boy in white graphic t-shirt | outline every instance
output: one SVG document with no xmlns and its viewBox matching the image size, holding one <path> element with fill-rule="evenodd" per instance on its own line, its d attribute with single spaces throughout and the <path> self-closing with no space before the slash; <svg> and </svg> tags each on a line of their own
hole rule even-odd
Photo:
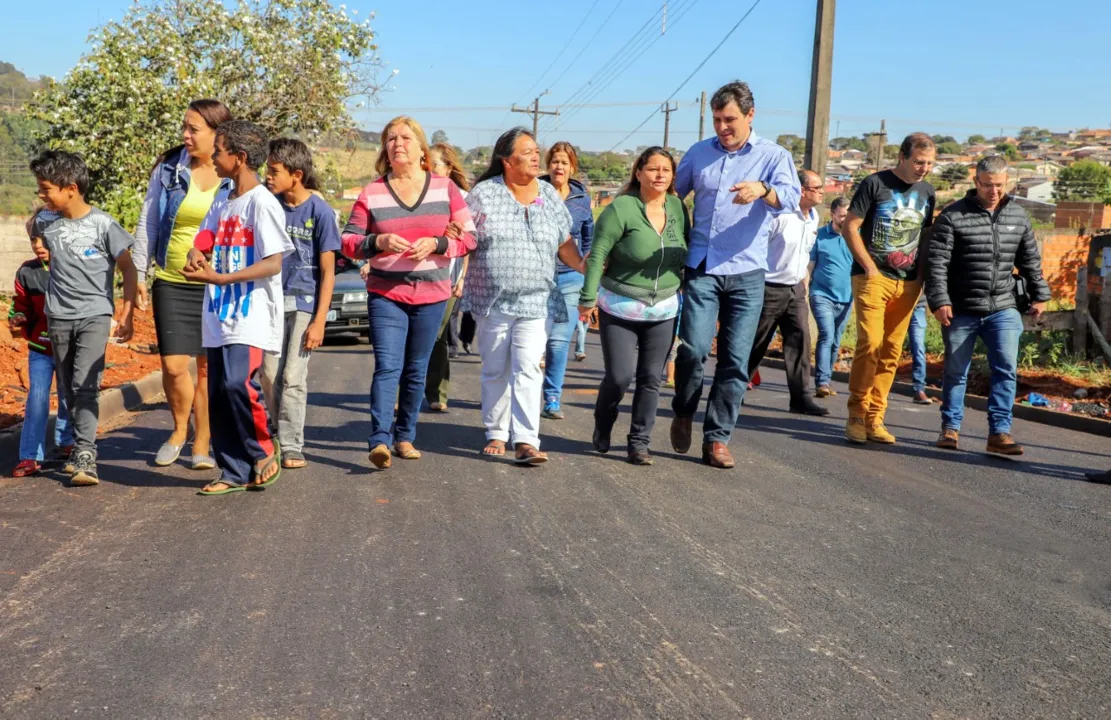
<svg viewBox="0 0 1111 720">
<path fill-rule="evenodd" d="M 215 202 L 204 220 L 182 273 L 187 279 L 208 283 L 202 319 L 202 335 L 208 358 L 210 411 L 213 451 L 222 475 L 199 492 L 203 495 L 218 495 L 271 485 L 280 475 L 280 450 L 270 431 L 270 421 L 260 382 L 264 353 L 281 353 L 283 338 L 284 303 L 281 282 L 282 258 L 294 249 L 286 231 L 284 213 L 277 199 L 260 182 L 256 169 L 262 166 L 268 155 L 268 137 L 258 125 L 237 119 L 218 126 L 213 160 L 218 176 L 235 180 L 235 189 L 226 200 Z"/>
</svg>

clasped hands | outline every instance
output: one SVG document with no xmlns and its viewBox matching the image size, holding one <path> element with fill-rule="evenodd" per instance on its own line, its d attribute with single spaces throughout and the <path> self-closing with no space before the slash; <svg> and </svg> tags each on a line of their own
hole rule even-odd
<svg viewBox="0 0 1111 720">
<path fill-rule="evenodd" d="M 396 233 L 383 233 L 376 237 L 375 246 L 381 253 L 406 254 L 419 263 L 435 252 L 439 241 L 434 237 L 423 237 L 411 242 Z M 463 226 L 458 221 L 450 221 L 445 229 L 444 235 L 450 239 L 457 239 L 463 235 Z"/>
</svg>

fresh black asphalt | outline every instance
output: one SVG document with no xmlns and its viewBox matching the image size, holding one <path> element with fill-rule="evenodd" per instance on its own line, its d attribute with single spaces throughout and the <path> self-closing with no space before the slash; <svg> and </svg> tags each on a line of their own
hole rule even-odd
<svg viewBox="0 0 1111 720">
<path fill-rule="evenodd" d="M 425 458 L 373 473 L 366 462 L 371 355 L 365 343 L 331 345 L 312 360 L 305 471 L 288 471 L 267 491 L 203 498 L 193 494 L 212 475 L 150 465 L 171 421 L 165 407 L 154 407 L 101 439 L 101 487 L 68 489 L 58 475 L 0 482 L 0 714 L 13 717 L 213 718 L 746 718 L 1111 718 L 1111 488 L 1083 482 L 1083 471 L 1111 466 L 1105 439 L 1018 421 L 1014 431 L 1028 455 L 1016 461 L 984 456 L 985 416 L 969 411 L 959 452 L 937 451 L 938 411 L 893 396 L 888 426 L 900 439 L 896 447 L 846 445 L 844 385 L 824 420 L 789 414 L 782 372 L 764 369 L 765 385 L 749 395 L 730 447 L 739 462 L 732 472 L 711 469 L 667 447 L 670 390 L 662 398 L 650 469 L 625 464 L 622 435 L 606 457 L 591 451 L 592 405 L 601 367 L 594 336 L 590 361 L 569 368 L 565 420 L 543 422 L 547 466 L 523 469 L 479 456 L 478 357 L 456 361 L 450 415 L 423 415 L 418 442 Z"/>
</svg>

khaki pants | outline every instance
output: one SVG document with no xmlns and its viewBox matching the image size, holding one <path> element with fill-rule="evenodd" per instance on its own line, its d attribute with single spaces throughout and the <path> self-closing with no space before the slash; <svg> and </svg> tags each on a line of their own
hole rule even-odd
<svg viewBox="0 0 1111 720">
<path fill-rule="evenodd" d="M 852 278 L 855 304 L 857 339 L 849 383 L 848 413 L 850 418 L 864 418 L 869 426 L 883 421 L 889 392 L 893 383 L 911 316 L 921 294 L 922 282 L 895 280 L 882 275 L 867 279 L 862 274 Z"/>
</svg>

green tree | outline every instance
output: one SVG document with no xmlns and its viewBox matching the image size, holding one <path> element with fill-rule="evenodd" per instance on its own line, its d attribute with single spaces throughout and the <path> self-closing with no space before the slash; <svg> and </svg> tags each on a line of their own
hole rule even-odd
<svg viewBox="0 0 1111 720">
<path fill-rule="evenodd" d="M 1054 184 L 1054 198 L 1057 202 L 1070 201 L 1100 201 L 1111 204 L 1111 168 L 1091 160 L 1082 160 L 1062 169 Z"/>
<path fill-rule="evenodd" d="M 986 142 L 986 137 L 981 134 L 974 134 L 969 136 L 967 141 L 969 145 L 976 144 L 981 144 Z"/>
<path fill-rule="evenodd" d="M 854 137 L 839 137 L 830 141 L 830 145 L 833 149 L 841 151 L 851 149 L 867 152 L 868 148 L 867 144 L 863 139 Z"/>
<path fill-rule="evenodd" d="M 947 141 L 937 144 L 937 154 L 945 154 L 960 155 L 963 151 L 963 146 L 954 141 Z"/>
<path fill-rule="evenodd" d="M 1019 159 L 1020 156 L 1017 148 L 1014 144 L 1008 143 L 1000 143 L 995 146 L 995 150 L 1006 157 L 1007 160 L 1012 161 Z"/>
<path fill-rule="evenodd" d="M 946 180 L 951 185 L 968 181 L 968 167 L 962 164 L 949 164 L 941 170 L 940 177 Z"/>
<path fill-rule="evenodd" d="M 92 181 L 90 199 L 133 227 L 154 157 L 180 140 L 179 121 L 189 101 L 209 96 L 225 100 L 236 117 L 257 121 L 271 133 L 291 133 L 307 139 L 353 126 L 348 105 L 358 97 L 374 98 L 381 66 L 369 21 L 332 6 L 328 0 L 240 0 L 233 6 L 207 0 L 139 0 L 119 22 L 109 22 L 94 33 L 90 50 L 60 85 L 49 81 L 30 104 L 32 116 L 49 124 L 39 140 L 42 145 L 80 152 L 88 163 Z"/>
<path fill-rule="evenodd" d="M 446 132 L 442 130 L 437 130 L 433 132 L 430 143 L 433 145 L 442 143 L 446 143 L 450 144 L 450 141 Z"/>
<path fill-rule="evenodd" d="M 802 156 L 805 152 L 805 140 L 794 134 L 780 134 L 776 140 L 777 144 L 791 152 L 793 156 Z"/>
<path fill-rule="evenodd" d="M 957 143 L 956 139 L 952 136 L 944 135 L 933 135 L 932 138 L 936 144 L 940 146 L 941 144 L 946 143 Z"/>
</svg>

